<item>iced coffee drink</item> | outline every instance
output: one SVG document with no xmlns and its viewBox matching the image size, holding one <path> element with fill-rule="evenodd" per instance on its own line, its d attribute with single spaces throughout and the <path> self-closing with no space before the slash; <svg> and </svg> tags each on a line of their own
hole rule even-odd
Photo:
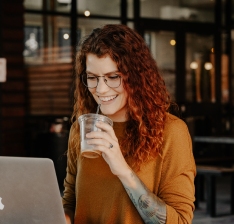
<svg viewBox="0 0 234 224">
<path fill-rule="evenodd" d="M 97 150 L 95 150 L 92 148 L 96 145 L 90 145 L 86 142 L 90 139 L 86 138 L 86 134 L 91 132 L 94 131 L 104 131 L 101 129 L 96 127 L 96 123 L 101 121 L 112 126 L 113 126 L 113 121 L 109 118 L 105 116 L 97 114 L 90 114 L 92 113 L 88 114 L 82 115 L 78 118 L 78 120 L 80 127 L 80 133 L 81 149 L 81 153 L 84 157 L 91 158 L 99 158 L 97 157 L 101 156 L 101 152 Z"/>
</svg>

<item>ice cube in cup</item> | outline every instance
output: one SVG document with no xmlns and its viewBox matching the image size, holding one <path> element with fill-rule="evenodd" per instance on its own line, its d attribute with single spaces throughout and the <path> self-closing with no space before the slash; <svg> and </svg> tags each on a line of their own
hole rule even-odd
<svg viewBox="0 0 234 224">
<path fill-rule="evenodd" d="M 113 128 L 113 121 L 109 118 L 103 115 L 90 113 L 91 114 L 87 114 L 81 115 L 78 119 L 78 120 L 80 127 L 80 133 L 81 149 L 81 153 L 84 157 L 91 158 L 99 158 L 97 157 L 101 156 L 101 152 L 92 148 L 96 145 L 89 145 L 87 142 L 88 138 L 86 138 L 86 134 L 91 132 L 94 131 L 104 131 L 101 129 L 96 127 L 96 123 L 100 121 L 101 121 L 112 126 Z"/>
</svg>

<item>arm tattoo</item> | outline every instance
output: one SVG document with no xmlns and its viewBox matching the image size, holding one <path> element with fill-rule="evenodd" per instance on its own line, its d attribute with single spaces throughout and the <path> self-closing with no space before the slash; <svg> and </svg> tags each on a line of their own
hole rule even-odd
<svg viewBox="0 0 234 224">
<path fill-rule="evenodd" d="M 124 187 L 131 200 L 138 211 L 140 215 L 146 224 L 165 224 L 166 222 L 166 203 L 149 190 L 136 174 L 132 171 L 131 176 L 135 182 L 136 186 L 134 189 L 124 185 Z"/>
</svg>

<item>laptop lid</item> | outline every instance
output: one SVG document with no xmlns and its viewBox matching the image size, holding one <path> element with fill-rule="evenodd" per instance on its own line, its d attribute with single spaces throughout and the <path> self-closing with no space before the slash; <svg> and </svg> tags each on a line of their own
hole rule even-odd
<svg viewBox="0 0 234 224">
<path fill-rule="evenodd" d="M 65 217 L 58 185 L 53 162 L 49 159 L 39 158 L 29 158 L 7 157 L 0 157 L 0 223 L 3 224 L 44 224 L 66 224 Z"/>
</svg>

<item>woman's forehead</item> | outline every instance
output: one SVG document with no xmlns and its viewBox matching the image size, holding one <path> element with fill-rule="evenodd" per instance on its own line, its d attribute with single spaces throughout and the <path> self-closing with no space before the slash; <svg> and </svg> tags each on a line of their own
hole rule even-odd
<svg viewBox="0 0 234 224">
<path fill-rule="evenodd" d="M 86 58 L 86 71 L 88 71 L 97 74 L 103 74 L 108 73 L 114 71 L 118 71 L 117 64 L 113 61 L 109 55 L 106 55 L 102 57 L 98 57 L 97 55 L 89 53 Z"/>
</svg>

